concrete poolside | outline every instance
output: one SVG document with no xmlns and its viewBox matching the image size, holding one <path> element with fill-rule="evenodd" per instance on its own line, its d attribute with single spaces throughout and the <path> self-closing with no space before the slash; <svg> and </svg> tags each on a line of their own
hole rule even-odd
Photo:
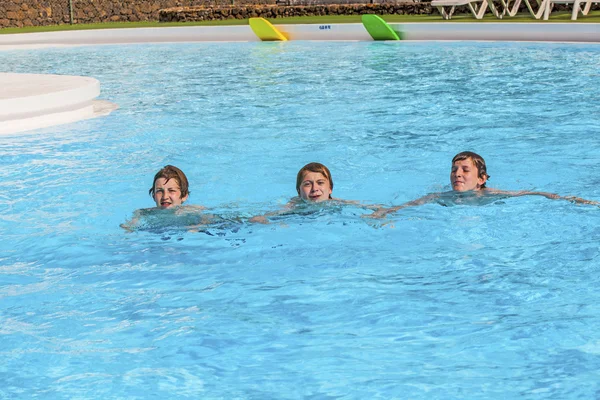
<svg viewBox="0 0 600 400">
<path fill-rule="evenodd" d="M 88 77 L 56 75 L 26 74 L 0 73 L 0 134 L 16 133 L 50 126 L 68 123 L 108 114 L 118 107 L 110 102 L 95 100 L 100 93 L 100 84 L 98 80 Z"/>
<path fill-rule="evenodd" d="M 248 25 L 237 25 L 235 26 L 202 26 L 143 28 L 127 28 L 12 34 L 0 35 L 0 50 L 54 46 L 176 42 L 223 41 L 260 41 Z M 434 23 L 388 23 L 394 30 L 403 33 L 404 40 L 479 40 L 512 41 L 600 42 L 600 23 L 554 23 L 550 22 L 532 23 L 488 22 L 484 23 L 470 22 L 466 23 L 454 22 Z M 312 24 L 308 25 L 286 24 L 274 24 L 277 28 L 292 40 L 347 40 L 368 41 L 372 39 L 360 22 L 346 24 Z"/>
<path fill-rule="evenodd" d="M 100 95 L 100 83 L 93 78 L 67 76 L 0 73 L 0 134 L 14 133 L 81 120 L 107 114 L 116 109 L 116 105 L 94 99 Z M 0 35 L 0 51 L 69 46 L 172 42 L 259 41 L 249 26 L 192 26 L 184 27 L 84 30 Z M 402 32 L 404 40 L 434 40 L 536 41 L 600 43 L 600 24 L 590 23 L 504 23 L 389 23 L 395 31 Z M 343 40 L 366 41 L 373 40 L 361 24 L 349 24 L 295 25 L 274 25 L 291 40 Z"/>
</svg>

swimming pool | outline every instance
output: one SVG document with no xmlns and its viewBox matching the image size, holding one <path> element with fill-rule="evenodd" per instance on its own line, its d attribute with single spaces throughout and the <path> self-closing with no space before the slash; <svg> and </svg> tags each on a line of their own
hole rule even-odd
<svg viewBox="0 0 600 400">
<path fill-rule="evenodd" d="M 2 170 L 0 269 L 0 397 L 5 398 L 425 398 L 594 398 L 600 393 L 599 272 L 600 209 L 533 197 L 514 198 L 479 207 L 427 205 L 400 211 L 385 225 L 361 217 L 369 212 L 356 207 L 327 209 L 312 215 L 285 217 L 270 225 L 229 224 L 194 233 L 175 227 L 126 234 L 119 226 L 136 209 L 154 205 L 147 194 L 153 174 L 167 162 L 181 167 L 190 179 L 191 204 L 201 204 L 232 220 L 276 209 L 294 195 L 295 174 L 305 162 L 320 161 L 332 169 L 335 196 L 370 203 L 398 204 L 448 187 L 450 157 L 462 150 L 475 150 L 487 159 L 491 188 L 542 190 L 600 200 L 600 135 L 600 46 L 515 43 L 291 43 L 207 43 L 81 47 L 0 52 L 0 72 L 54 73 L 93 76 L 102 82 L 102 97 L 121 106 L 109 116 L 25 134 L 0 136 Z"/>
</svg>

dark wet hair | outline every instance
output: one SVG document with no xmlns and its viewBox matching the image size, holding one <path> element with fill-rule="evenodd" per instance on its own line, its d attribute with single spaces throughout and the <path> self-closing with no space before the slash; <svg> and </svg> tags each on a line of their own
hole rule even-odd
<svg viewBox="0 0 600 400">
<path fill-rule="evenodd" d="M 334 184 L 329 169 L 325 165 L 315 162 L 307 164 L 301 168 L 297 175 L 296 188 L 299 195 L 300 193 L 300 186 L 303 180 L 305 172 L 309 172 L 320 173 L 330 182 L 330 187 L 333 191 Z M 331 193 L 328 198 L 332 198 Z"/>
<path fill-rule="evenodd" d="M 166 165 L 160 170 L 156 173 L 153 180 L 153 184 L 149 191 L 149 195 L 153 197 L 155 189 L 155 184 L 156 180 L 160 178 L 164 178 L 167 182 L 171 179 L 175 179 L 180 189 L 181 193 L 181 199 L 189 195 L 189 187 L 188 180 L 185 174 L 178 168 L 174 166 L 170 165 Z"/>
<path fill-rule="evenodd" d="M 485 161 L 482 156 L 481 156 L 476 153 L 468 151 L 463 152 L 459 153 L 453 157 L 452 162 L 452 166 L 455 162 L 470 159 L 471 159 L 478 171 L 478 178 L 486 178 L 486 180 L 491 179 L 487 172 L 487 169 Z M 485 188 L 485 182 L 480 188 Z"/>
</svg>

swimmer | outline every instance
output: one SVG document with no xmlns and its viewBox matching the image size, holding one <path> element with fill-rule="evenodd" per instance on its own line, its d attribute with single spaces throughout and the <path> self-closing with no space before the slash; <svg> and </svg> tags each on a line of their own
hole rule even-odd
<svg viewBox="0 0 600 400">
<path fill-rule="evenodd" d="M 171 165 L 167 165 L 160 170 L 154 175 L 153 185 L 149 190 L 149 195 L 152 196 L 158 208 L 165 209 L 180 206 L 189 198 L 189 192 L 188 188 L 189 184 L 186 175 L 177 167 Z"/>
<path fill-rule="evenodd" d="M 480 199 L 486 197 L 496 201 L 498 198 L 515 197 L 533 195 L 541 196 L 555 200 L 561 199 L 570 201 L 579 204 L 600 205 L 600 203 L 583 199 L 575 196 L 568 196 L 562 197 L 553 193 L 533 191 L 505 191 L 486 187 L 489 177 L 485 161 L 480 155 L 469 151 L 458 153 L 452 160 L 452 165 L 450 173 L 450 182 L 453 190 L 451 192 L 437 193 L 433 193 L 413 201 L 389 208 L 380 208 L 368 217 L 381 218 L 389 214 L 397 211 L 403 208 L 421 205 L 433 202 L 437 202 L 443 205 L 447 205 L 446 202 L 455 204 L 472 202 L 473 199 Z"/>
<path fill-rule="evenodd" d="M 297 175 L 296 184 L 296 189 L 300 200 L 307 202 L 319 202 L 333 200 L 332 194 L 333 188 L 333 181 L 329 170 L 325 165 L 314 162 L 308 164 L 301 168 Z"/>
<path fill-rule="evenodd" d="M 189 184 L 186 175 L 177 167 L 170 165 L 166 165 L 155 174 L 152 186 L 149 190 L 149 194 L 154 200 L 156 207 L 144 209 L 136 210 L 131 220 L 125 223 L 120 225 L 123 229 L 131 231 L 138 227 L 140 218 L 155 214 L 159 210 L 172 210 L 175 212 L 168 214 L 180 216 L 185 215 L 196 219 L 193 214 L 205 209 L 203 206 L 184 206 L 183 204 L 188 200 L 189 194 Z M 206 222 L 202 217 L 201 222 Z"/>
<path fill-rule="evenodd" d="M 334 202 L 337 204 L 358 204 L 358 202 L 339 199 L 332 197 L 334 184 L 330 170 L 323 164 L 315 162 L 311 162 L 300 169 L 297 174 L 296 185 L 296 189 L 298 196 L 291 199 L 282 210 L 250 218 L 249 222 L 269 224 L 268 217 L 286 214 L 303 204 L 330 202 Z"/>
</svg>

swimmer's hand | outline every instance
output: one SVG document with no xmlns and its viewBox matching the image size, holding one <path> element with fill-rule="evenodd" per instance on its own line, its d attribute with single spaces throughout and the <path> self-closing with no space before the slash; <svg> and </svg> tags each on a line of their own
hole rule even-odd
<svg viewBox="0 0 600 400">
<path fill-rule="evenodd" d="M 256 216 L 251 218 L 248 220 L 251 224 L 252 223 L 269 224 L 270 223 L 268 219 L 264 216 Z"/>
<path fill-rule="evenodd" d="M 360 207 L 367 210 L 379 211 L 380 210 L 388 208 L 381 204 L 360 204 L 359 202 Z"/>
<path fill-rule="evenodd" d="M 391 208 L 379 208 L 375 210 L 372 214 L 364 215 L 363 217 L 367 218 L 380 219 L 384 218 L 389 214 L 393 213 L 400 209 L 400 207 L 393 207 Z"/>
<path fill-rule="evenodd" d="M 127 221 L 124 223 L 120 224 L 120 227 L 125 230 L 125 231 L 130 233 L 135 231 L 138 226 L 139 220 L 139 214 L 137 211 L 134 216 L 131 220 Z"/>
<path fill-rule="evenodd" d="M 134 231 L 133 227 L 129 224 L 125 223 L 123 223 L 119 225 L 121 228 L 128 232 L 132 232 Z"/>
<path fill-rule="evenodd" d="M 574 196 L 566 196 L 562 198 L 573 203 L 577 204 L 596 205 L 596 206 L 600 205 L 600 202 L 588 200 Z"/>
<path fill-rule="evenodd" d="M 375 208 L 375 212 L 370 215 L 367 215 L 366 217 L 378 219 L 379 218 L 384 218 L 389 214 L 394 213 L 401 209 L 408 207 L 420 206 L 426 204 L 434 202 L 438 202 L 442 194 L 438 193 L 432 193 L 418 199 L 404 203 L 400 205 L 388 208 L 384 207 Z"/>
</svg>

